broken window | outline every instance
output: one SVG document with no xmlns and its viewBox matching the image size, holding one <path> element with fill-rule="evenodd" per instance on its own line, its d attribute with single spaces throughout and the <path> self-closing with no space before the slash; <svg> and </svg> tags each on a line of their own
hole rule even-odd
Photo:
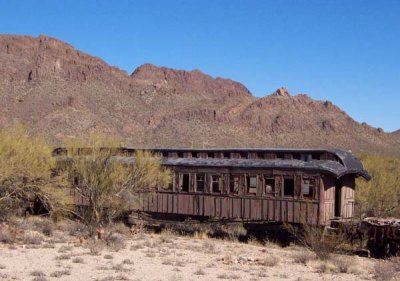
<svg viewBox="0 0 400 281">
<path fill-rule="evenodd" d="M 221 176 L 217 175 L 212 175 L 211 180 L 212 178 L 211 185 L 211 192 L 214 193 L 222 193 L 222 180 Z"/>
<path fill-rule="evenodd" d="M 313 177 L 303 177 L 302 188 L 303 197 L 308 198 L 313 198 L 313 197 L 315 190 L 315 178 Z"/>
<path fill-rule="evenodd" d="M 268 195 L 274 195 L 275 189 L 275 179 L 271 177 L 266 177 L 265 180 L 265 193 Z"/>
<path fill-rule="evenodd" d="M 294 195 L 294 178 L 292 177 L 284 177 L 284 194 L 283 194 L 284 196 L 293 197 Z"/>
<path fill-rule="evenodd" d="M 204 192 L 205 180 L 205 174 L 196 174 L 196 192 L 200 192 L 200 193 Z"/>
<path fill-rule="evenodd" d="M 251 194 L 255 195 L 257 192 L 257 177 L 255 176 L 248 176 L 246 177 L 247 183 L 247 194 Z"/>
<path fill-rule="evenodd" d="M 181 177 L 180 191 L 183 192 L 188 192 L 189 190 L 190 181 L 189 178 L 189 174 L 182 174 Z"/>
<path fill-rule="evenodd" d="M 238 194 L 239 188 L 239 176 L 230 176 L 230 194 Z"/>
</svg>

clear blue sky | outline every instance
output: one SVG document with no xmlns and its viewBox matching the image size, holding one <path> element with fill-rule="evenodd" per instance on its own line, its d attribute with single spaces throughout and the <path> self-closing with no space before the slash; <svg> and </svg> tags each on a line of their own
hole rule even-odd
<svg viewBox="0 0 400 281">
<path fill-rule="evenodd" d="M 381 127 L 388 131 L 400 129 L 400 0 L 371 1 L 365 0 L 317 0 L 223 1 L 214 0 L 204 1 L 187 0 L 183 1 L 47 1 L 0 0 L 0 33 L 37 35 L 44 34 L 66 41 L 82 51 L 100 57 L 110 64 L 131 72 L 139 65 L 149 62 L 156 65 L 188 70 L 199 69 L 213 76 L 227 77 L 243 83 L 254 95 L 259 97 L 270 93 L 280 86 L 286 86 L 292 94 L 305 93 L 316 99 L 333 101 L 359 122 L 366 122 L 376 127 Z"/>
</svg>

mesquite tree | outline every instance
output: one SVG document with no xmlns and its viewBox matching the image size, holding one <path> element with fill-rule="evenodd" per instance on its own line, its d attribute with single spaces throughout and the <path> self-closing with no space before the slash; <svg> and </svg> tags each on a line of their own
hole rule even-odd
<svg viewBox="0 0 400 281">
<path fill-rule="evenodd" d="M 68 211 L 69 199 L 65 191 L 63 177 L 54 173 L 56 165 L 56 163 L 52 156 L 52 148 L 43 137 L 29 135 L 22 126 L 18 125 L 14 127 L 5 129 L 0 132 L 0 218 L 5 219 L 11 214 L 29 208 L 35 201 L 40 202 L 42 206 L 50 212 L 63 211 Z"/>
<path fill-rule="evenodd" d="M 110 141 L 98 136 L 94 137 L 92 136 L 85 142 L 81 141 L 72 145 L 67 146 L 68 153 L 65 168 L 72 185 L 85 199 L 86 205 L 78 208 L 78 213 L 82 220 L 89 228 L 93 234 L 97 228 L 104 224 L 107 224 L 130 208 L 135 208 L 139 194 L 145 194 L 151 192 L 159 186 L 164 186 L 168 184 L 171 178 L 170 171 L 161 166 L 161 158 L 156 157 L 149 152 L 143 151 L 137 151 L 134 157 L 126 157 L 118 156 L 116 142 Z"/>
</svg>

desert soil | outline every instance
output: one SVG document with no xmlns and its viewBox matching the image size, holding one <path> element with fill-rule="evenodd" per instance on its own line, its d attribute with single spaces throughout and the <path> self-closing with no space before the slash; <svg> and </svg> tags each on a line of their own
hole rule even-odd
<svg viewBox="0 0 400 281">
<path fill-rule="evenodd" d="M 283 248 L 271 243 L 265 245 L 213 239 L 200 235 L 192 237 L 175 235 L 167 231 L 161 234 L 147 233 L 140 233 L 127 238 L 123 249 L 108 247 L 100 243 L 85 242 L 57 230 L 51 237 L 46 237 L 42 242 L 34 244 L 0 244 L 0 280 L 35 280 L 39 281 L 54 280 L 213 280 L 375 280 L 375 270 L 377 265 L 383 261 L 353 256 L 334 256 L 327 262 L 314 259 L 311 253 L 299 246 L 291 246 Z"/>
</svg>

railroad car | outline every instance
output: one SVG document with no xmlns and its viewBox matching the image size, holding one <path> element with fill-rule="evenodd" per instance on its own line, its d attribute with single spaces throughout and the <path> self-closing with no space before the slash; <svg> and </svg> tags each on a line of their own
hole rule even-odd
<svg viewBox="0 0 400 281">
<path fill-rule="evenodd" d="M 333 219 L 350 220 L 354 215 L 355 189 L 355 179 L 360 176 L 369 181 L 370 176 L 361 163 L 351 152 L 335 149 L 272 149 L 240 148 L 212 149 L 154 148 L 149 150 L 162 158 L 162 165 L 172 170 L 172 179 L 169 185 L 163 188 L 159 187 L 155 193 L 141 197 L 140 207 L 135 211 L 144 213 L 151 217 L 182 220 L 191 219 L 202 221 L 209 220 L 223 220 L 249 222 L 305 223 L 327 227 Z M 120 148 L 120 152 L 126 162 L 134 163 L 135 148 Z M 84 204 L 84 197 L 74 193 L 76 204 Z M 63 149 L 57 149 L 56 154 L 62 153 Z"/>
</svg>

